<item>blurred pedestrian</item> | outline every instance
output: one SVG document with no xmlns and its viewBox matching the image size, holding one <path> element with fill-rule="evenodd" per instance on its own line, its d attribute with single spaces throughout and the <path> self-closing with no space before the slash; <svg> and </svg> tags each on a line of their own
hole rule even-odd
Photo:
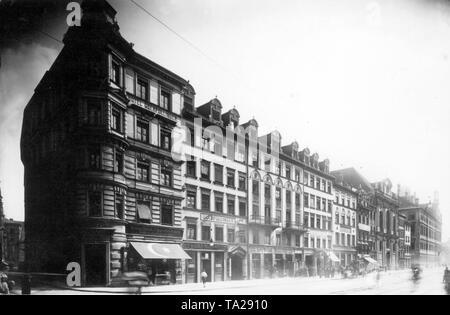
<svg viewBox="0 0 450 315">
<path fill-rule="evenodd" d="M 0 289 L 0 294 L 5 295 L 9 295 L 10 293 L 10 291 L 8 283 L 8 278 L 6 274 L 2 274 L 0 277 L 1 278 Z"/>
<path fill-rule="evenodd" d="M 208 275 L 204 269 L 202 273 L 201 272 L 201 277 L 204 289 L 206 287 L 206 283 L 207 281 Z"/>
</svg>

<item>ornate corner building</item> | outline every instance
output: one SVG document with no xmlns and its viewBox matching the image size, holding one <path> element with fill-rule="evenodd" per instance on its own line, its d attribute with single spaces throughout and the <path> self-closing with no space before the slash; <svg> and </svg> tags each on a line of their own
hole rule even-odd
<svg viewBox="0 0 450 315">
<path fill-rule="evenodd" d="M 195 97 L 195 92 L 187 81 L 135 52 L 131 44 L 122 38 L 115 20 L 115 10 L 105 1 L 84 1 L 82 27 L 70 27 L 64 38 L 64 47 L 51 68 L 39 84 L 24 113 L 22 140 L 22 160 L 25 166 L 26 244 L 27 267 L 29 271 L 65 273 L 65 266 L 72 261 L 81 262 L 84 285 L 108 285 L 113 283 L 123 271 L 136 270 L 147 272 L 153 283 L 165 282 L 182 283 L 182 260 L 188 257 L 181 247 L 183 235 L 181 203 L 183 199 L 180 161 L 174 160 L 171 154 L 172 129 L 181 121 L 181 108 Z"/>
</svg>

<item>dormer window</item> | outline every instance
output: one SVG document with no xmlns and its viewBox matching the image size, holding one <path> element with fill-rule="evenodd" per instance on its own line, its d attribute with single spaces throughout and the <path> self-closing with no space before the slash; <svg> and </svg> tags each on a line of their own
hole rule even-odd
<svg viewBox="0 0 450 315">
<path fill-rule="evenodd" d="M 214 110 L 213 108 L 212 113 L 212 119 L 216 121 L 220 121 L 221 120 L 221 116 L 220 111 Z"/>
</svg>

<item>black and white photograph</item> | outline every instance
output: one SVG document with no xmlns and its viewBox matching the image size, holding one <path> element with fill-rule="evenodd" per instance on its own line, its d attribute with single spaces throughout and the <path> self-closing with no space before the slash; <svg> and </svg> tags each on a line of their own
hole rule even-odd
<svg viewBox="0 0 450 315">
<path fill-rule="evenodd" d="M 173 311 L 267 311 L 275 308 L 275 297 L 350 295 L 450 295 L 450 59 L 450 0 L 0 0 L 0 295 L 138 295 L 147 298 L 166 298 Z"/>
</svg>

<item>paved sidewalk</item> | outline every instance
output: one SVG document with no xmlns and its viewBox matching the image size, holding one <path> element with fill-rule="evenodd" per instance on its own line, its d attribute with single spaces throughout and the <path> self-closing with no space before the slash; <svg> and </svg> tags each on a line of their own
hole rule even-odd
<svg viewBox="0 0 450 315">
<path fill-rule="evenodd" d="M 207 283 L 205 289 L 201 283 L 162 286 L 148 287 L 142 288 L 142 294 L 185 294 L 190 292 L 197 293 L 204 292 L 208 295 L 208 291 L 215 291 L 223 289 L 242 289 L 255 287 L 256 288 L 266 286 L 294 285 L 307 286 L 322 282 L 325 283 L 331 281 L 350 281 L 353 279 L 344 280 L 340 277 L 330 278 L 322 278 L 316 277 L 304 278 L 301 277 L 297 278 L 283 278 L 265 279 L 253 280 L 231 281 L 217 282 Z M 32 295 L 57 295 L 98 294 L 103 295 L 116 294 L 120 295 L 127 294 L 136 294 L 138 289 L 133 287 L 121 288 L 108 287 L 90 288 L 62 288 L 43 287 L 32 290 Z M 411 272 L 408 270 L 395 271 L 381 272 L 385 275 L 390 275 Z M 15 290 L 14 294 L 20 294 L 20 290 Z M 363 279 L 361 276 L 355 279 Z"/>
</svg>

